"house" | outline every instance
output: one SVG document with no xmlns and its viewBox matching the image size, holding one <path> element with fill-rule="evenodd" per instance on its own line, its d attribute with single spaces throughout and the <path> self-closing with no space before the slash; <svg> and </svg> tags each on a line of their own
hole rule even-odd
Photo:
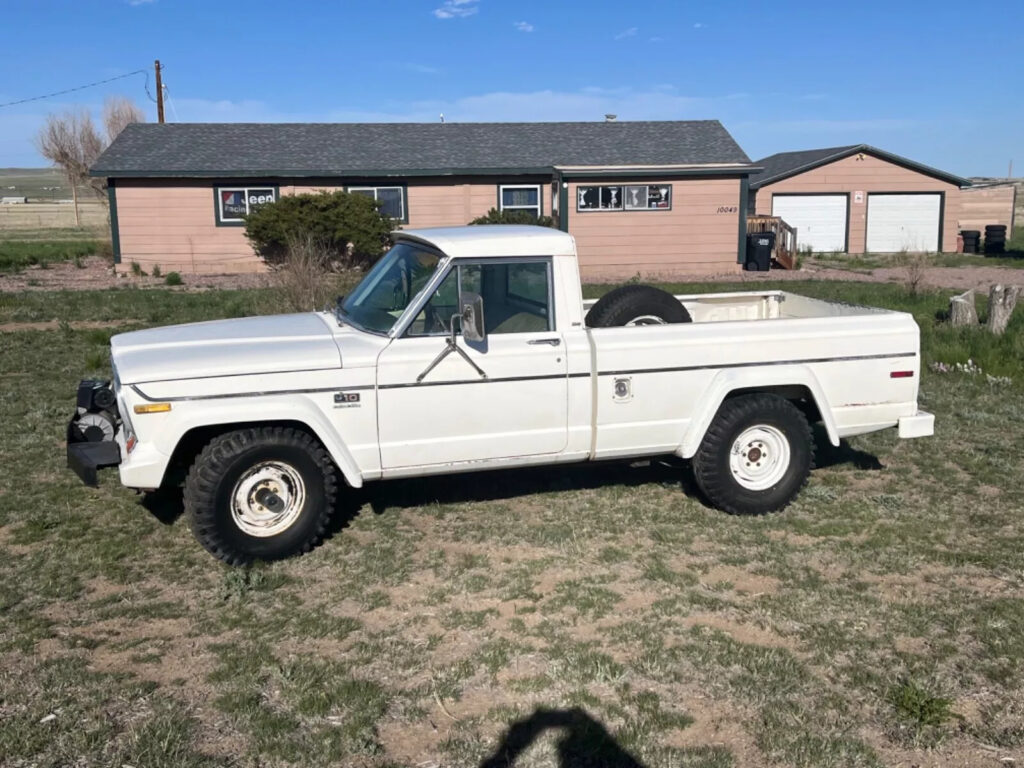
<svg viewBox="0 0 1024 768">
<path fill-rule="evenodd" d="M 968 180 L 864 144 L 775 154 L 754 163 L 761 168 L 750 176 L 749 212 L 778 217 L 797 230 L 797 246 L 819 252 L 931 252 L 955 250 L 961 212 L 961 189 L 971 185 Z"/>
<path fill-rule="evenodd" d="M 576 237 L 584 279 L 668 276 L 686 272 L 712 274 L 738 271 L 744 259 L 748 177 L 755 167 L 719 121 L 609 122 L 370 124 L 138 124 L 128 126 L 94 164 L 91 175 L 107 178 L 113 243 L 117 263 L 189 272 L 262 271 L 265 267 L 244 238 L 244 215 L 254 207 L 286 195 L 336 189 L 373 196 L 396 222 L 413 227 L 462 225 L 496 207 L 553 216 L 561 228 Z"/>
</svg>

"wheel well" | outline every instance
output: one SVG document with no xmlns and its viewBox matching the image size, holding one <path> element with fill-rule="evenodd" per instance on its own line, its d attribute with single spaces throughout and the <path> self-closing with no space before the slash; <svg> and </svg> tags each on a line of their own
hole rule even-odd
<svg viewBox="0 0 1024 768">
<path fill-rule="evenodd" d="M 810 389 L 805 385 L 770 385 L 744 388 L 733 390 L 726 396 L 725 401 L 749 394 L 773 394 L 790 401 L 803 412 L 809 423 L 813 424 L 823 419 L 818 405 Z"/>
<path fill-rule="evenodd" d="M 262 420 L 258 421 L 232 422 L 193 428 L 183 435 L 176 446 L 166 469 L 161 488 L 171 488 L 180 486 L 184 481 L 189 469 L 198 455 L 209 442 L 220 435 L 240 429 L 274 426 L 287 427 L 304 432 L 319 441 L 319 436 L 303 422 L 288 420 Z"/>
</svg>

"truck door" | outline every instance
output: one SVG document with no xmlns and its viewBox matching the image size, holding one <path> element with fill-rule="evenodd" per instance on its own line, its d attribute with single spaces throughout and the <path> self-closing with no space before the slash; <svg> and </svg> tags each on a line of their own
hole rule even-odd
<svg viewBox="0 0 1024 768">
<path fill-rule="evenodd" d="M 564 340 L 555 329 L 551 258 L 492 259 L 454 261 L 435 293 L 428 298 L 407 328 L 382 351 L 378 359 L 378 418 L 382 469 L 387 470 L 559 453 L 566 448 L 568 411 L 567 362 Z M 465 292 L 483 296 L 486 337 L 483 342 L 468 342 L 457 332 L 457 344 L 480 370 L 454 351 L 423 375 L 445 347 L 452 319 Z"/>
</svg>

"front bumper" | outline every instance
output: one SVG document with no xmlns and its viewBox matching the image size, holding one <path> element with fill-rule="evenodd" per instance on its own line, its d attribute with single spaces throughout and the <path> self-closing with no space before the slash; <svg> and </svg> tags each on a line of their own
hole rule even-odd
<svg viewBox="0 0 1024 768">
<path fill-rule="evenodd" d="M 914 416 L 901 417 L 898 421 L 898 434 L 900 438 L 912 438 L 932 436 L 934 433 L 934 423 L 935 419 L 934 414 L 923 411 L 918 411 Z"/>
<path fill-rule="evenodd" d="M 68 467 L 72 469 L 86 485 L 93 487 L 98 485 L 97 469 L 115 466 L 121 464 L 121 452 L 117 443 L 110 441 L 80 442 L 67 444 L 67 459 Z"/>
<path fill-rule="evenodd" d="M 69 422 L 66 431 L 67 464 L 85 484 L 94 487 L 98 485 L 97 469 L 120 465 L 122 456 L 121 449 L 116 439 L 120 428 L 115 394 L 107 380 L 84 380 L 79 383 L 76 399 L 76 410 Z"/>
</svg>

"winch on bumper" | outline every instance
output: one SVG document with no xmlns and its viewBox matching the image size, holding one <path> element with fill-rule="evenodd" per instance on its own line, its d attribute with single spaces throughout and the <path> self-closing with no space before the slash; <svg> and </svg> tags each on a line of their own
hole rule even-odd
<svg viewBox="0 0 1024 768">
<path fill-rule="evenodd" d="M 120 421 L 116 396 L 107 380 L 81 380 L 77 393 L 76 412 L 69 422 L 67 429 L 67 464 L 87 486 L 98 486 L 97 469 L 119 465 L 122 459 L 119 446 L 115 439 Z"/>
</svg>

